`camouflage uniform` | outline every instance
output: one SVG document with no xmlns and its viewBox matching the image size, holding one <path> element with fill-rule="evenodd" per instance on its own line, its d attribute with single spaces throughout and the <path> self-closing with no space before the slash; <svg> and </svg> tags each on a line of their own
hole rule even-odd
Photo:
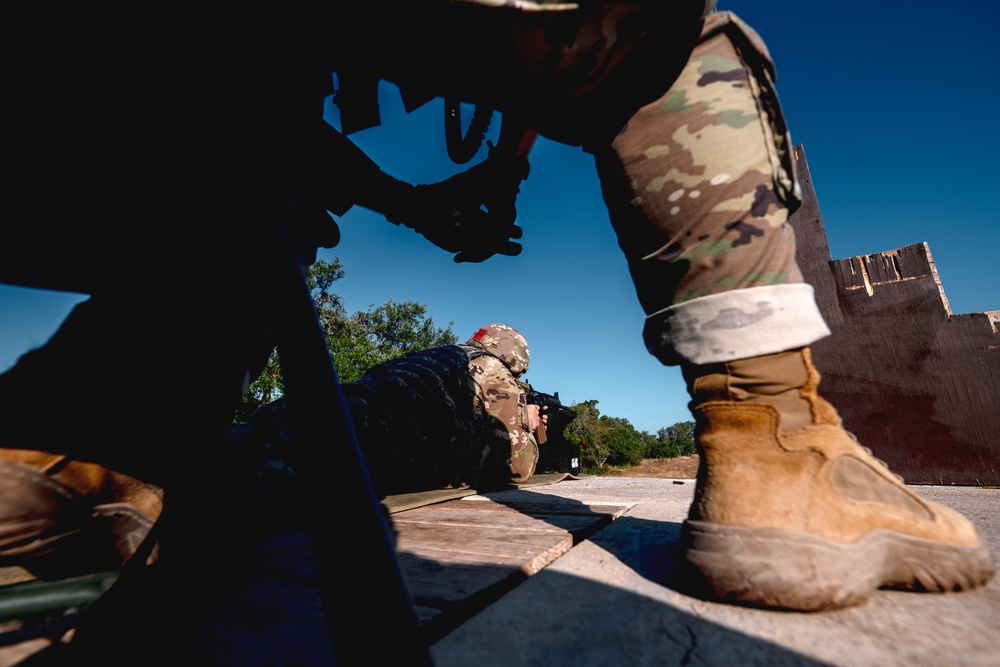
<svg viewBox="0 0 1000 667">
<path fill-rule="evenodd" d="M 717 11 L 713 0 L 560 3 L 552 0 L 466 0 L 454 21 L 421 38 L 448 43 L 438 57 L 408 42 L 405 29 L 391 36 L 424 59 L 393 66 L 380 61 L 381 53 L 396 53 L 384 45 L 365 50 L 366 61 L 405 91 L 415 81 L 500 110 L 512 124 L 521 124 L 552 140 L 581 147 L 594 156 L 606 204 L 647 319 L 644 334 L 648 350 L 666 364 L 709 364 L 804 347 L 830 333 L 796 264 L 794 233 L 785 222 L 801 199 L 794 172 L 790 138 L 774 87 L 775 67 L 760 36 L 731 12 Z"/>
<path fill-rule="evenodd" d="M 801 203 L 792 163 L 790 139 L 773 86 L 774 66 L 760 36 L 730 12 L 708 13 L 699 41 L 685 67 L 664 96 L 638 110 L 607 147 L 592 148 L 609 212 L 647 318 L 644 334 L 648 350 L 666 364 L 720 362 L 801 347 L 830 334 L 815 303 L 812 287 L 805 283 L 795 261 L 794 233 L 787 223 L 788 213 Z"/>
<path fill-rule="evenodd" d="M 538 445 L 529 427 L 525 388 L 517 379 L 528 367 L 529 351 L 522 335 L 505 324 L 491 324 L 479 330 L 463 345 L 443 346 L 415 353 L 380 364 L 355 383 L 342 386 L 361 446 L 376 488 L 382 494 L 437 488 L 472 486 L 479 489 L 527 479 L 533 474 L 538 458 Z"/>
<path fill-rule="evenodd" d="M 643 333 L 648 350 L 666 365 L 716 363 L 804 347 L 830 333 L 795 261 L 795 238 L 786 218 L 802 202 L 791 155 L 792 144 L 773 84 L 776 70 L 761 36 L 731 12 L 715 11 L 715 0 L 692 0 L 680 3 L 581 3 L 581 10 L 551 6 L 541 12 L 547 27 L 531 31 L 529 21 L 519 47 L 533 49 L 522 57 L 527 93 L 536 103 L 523 113 L 527 124 L 553 140 L 578 144 L 594 156 L 606 204 L 647 319 Z"/>
<path fill-rule="evenodd" d="M 647 319 L 643 334 L 649 351 L 667 365 L 716 363 L 802 347 L 830 334 L 795 261 L 795 235 L 787 223 L 788 214 L 802 202 L 791 155 L 792 145 L 774 87 L 775 69 L 766 46 L 757 33 L 731 12 L 716 11 L 714 0 L 693 0 L 677 3 L 581 3 L 582 10 L 550 6 L 542 12 L 545 28 L 533 30 L 527 18 L 520 46 L 531 50 L 523 57 L 526 94 L 536 103 L 523 112 L 524 123 L 553 140 L 580 145 L 594 156 L 605 201 Z"/>
</svg>

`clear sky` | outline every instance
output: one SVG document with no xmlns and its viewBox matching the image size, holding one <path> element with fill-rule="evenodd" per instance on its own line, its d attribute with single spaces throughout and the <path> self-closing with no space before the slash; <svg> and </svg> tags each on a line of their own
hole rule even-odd
<svg viewBox="0 0 1000 667">
<path fill-rule="evenodd" d="M 1000 245 L 1000 188 L 995 184 L 1000 150 L 1000 74 L 1000 42 L 994 33 L 1000 9 L 992 0 L 888 2 L 861 1 L 719 0 L 719 8 L 733 10 L 762 33 L 776 61 L 778 90 L 795 144 L 804 145 L 834 259 L 871 253 L 927 241 L 954 314 L 1000 310 L 997 270 Z M 522 185 L 517 222 L 524 228 L 523 251 L 517 258 L 495 257 L 482 264 L 461 264 L 408 229 L 390 225 L 382 217 L 356 207 L 339 220 L 343 241 L 319 257 L 342 260 L 347 276 L 334 286 L 352 312 L 390 300 L 423 302 L 439 327 L 450 324 L 462 341 L 483 324 L 503 321 L 521 330 L 530 344 L 532 361 L 526 377 L 540 391 L 559 393 L 565 404 L 596 398 L 600 413 L 628 419 L 637 429 L 651 432 L 690 418 L 680 370 L 661 366 L 642 346 L 643 315 L 607 217 L 591 159 L 582 150 L 542 140 L 532 149 L 530 178 Z M 439 99 L 407 115 L 393 86 L 382 87 L 383 125 L 351 137 L 391 174 L 414 183 L 436 182 L 461 169 L 448 161 L 443 136 L 443 108 Z M 10 367 L 21 353 L 46 341 L 73 304 L 86 296 L 0 286 L 0 370 Z"/>
</svg>

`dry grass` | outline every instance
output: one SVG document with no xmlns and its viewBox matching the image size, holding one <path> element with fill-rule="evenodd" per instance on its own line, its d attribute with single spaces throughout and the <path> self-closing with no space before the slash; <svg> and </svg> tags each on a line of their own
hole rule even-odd
<svg viewBox="0 0 1000 667">
<path fill-rule="evenodd" d="M 631 467 L 617 467 L 605 474 L 626 477 L 635 477 L 685 479 L 695 479 L 699 462 L 699 456 L 692 455 L 672 458 L 656 459 L 644 459 L 640 465 Z"/>
</svg>

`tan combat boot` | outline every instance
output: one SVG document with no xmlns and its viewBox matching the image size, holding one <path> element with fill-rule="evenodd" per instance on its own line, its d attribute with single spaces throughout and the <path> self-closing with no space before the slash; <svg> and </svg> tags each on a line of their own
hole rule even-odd
<svg viewBox="0 0 1000 667">
<path fill-rule="evenodd" d="M 163 510 L 163 493 L 159 488 L 95 464 L 71 460 L 64 456 L 36 450 L 0 448 L 0 566 L 18 565 L 42 578 L 53 579 L 120 569 L 136 553 Z M 145 556 L 147 564 L 156 559 L 158 549 L 154 544 Z"/>
<path fill-rule="evenodd" d="M 714 365 L 685 367 L 684 371 L 692 397 L 691 407 L 697 423 L 696 438 L 701 458 L 695 497 L 682 533 L 687 560 L 702 574 L 712 594 L 730 602 L 807 611 L 839 608 L 862 603 L 879 587 L 929 591 L 957 591 L 985 584 L 995 572 L 990 552 L 972 524 L 958 513 L 919 497 L 843 428 L 835 408 L 816 394 L 820 374 L 813 366 L 808 348 Z"/>
</svg>

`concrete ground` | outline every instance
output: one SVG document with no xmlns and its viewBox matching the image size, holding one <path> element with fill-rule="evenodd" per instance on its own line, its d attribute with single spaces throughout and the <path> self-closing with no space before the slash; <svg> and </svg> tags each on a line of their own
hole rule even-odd
<svg viewBox="0 0 1000 667">
<path fill-rule="evenodd" d="M 695 488 L 692 480 L 596 477 L 562 482 L 551 486 L 489 494 L 495 500 L 631 505 L 629 511 L 589 539 L 582 542 L 432 646 L 431 653 L 436 667 L 518 667 L 685 665 L 801 665 L 942 667 L 951 666 L 1000 667 L 1000 580 L 978 590 L 943 594 L 879 591 L 864 605 L 844 610 L 814 613 L 780 612 L 727 605 L 687 596 L 677 568 L 681 560 L 676 545 Z M 921 496 L 956 509 L 976 523 L 991 546 L 995 560 L 1000 559 L 1000 490 L 974 487 L 913 486 Z"/>
</svg>

